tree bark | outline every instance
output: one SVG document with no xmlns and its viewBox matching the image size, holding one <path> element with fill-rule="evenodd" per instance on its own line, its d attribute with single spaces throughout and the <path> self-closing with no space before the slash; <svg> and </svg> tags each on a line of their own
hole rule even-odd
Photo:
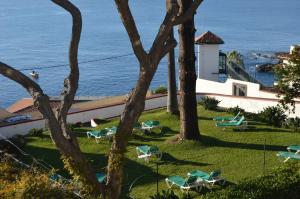
<svg viewBox="0 0 300 199">
<path fill-rule="evenodd" d="M 194 16 L 179 26 L 179 46 L 180 80 L 180 135 L 182 139 L 196 140 L 200 140 L 200 134 L 198 124 L 197 108 L 196 91 L 196 78 L 195 62 L 194 41 L 195 37 Z M 182 15 L 187 12 L 193 3 L 193 0 L 181 0 L 180 10 L 180 14 Z"/>
<path fill-rule="evenodd" d="M 96 179 L 95 172 L 93 168 L 80 149 L 76 138 L 67 126 L 67 120 L 66 120 L 68 111 L 72 104 L 78 87 L 79 73 L 78 62 L 77 60 L 78 48 L 80 40 L 82 25 L 82 20 L 80 10 L 70 2 L 67 0 L 51 0 L 56 4 L 64 9 L 72 15 L 72 32 L 69 51 L 70 75 L 64 80 L 64 89 L 62 93 L 62 101 L 58 113 L 57 118 L 50 106 L 49 97 L 43 93 L 43 91 L 38 84 L 19 71 L 4 63 L 0 62 L 0 74 L 20 84 L 27 90 L 34 100 L 34 104 L 43 115 L 49 122 L 49 126 L 51 137 L 59 150 L 64 160 L 65 166 L 67 165 L 69 170 L 74 174 L 79 175 L 86 185 L 89 186 L 91 193 L 98 195 L 103 188 Z"/>
<path fill-rule="evenodd" d="M 171 49 L 168 55 L 168 91 L 167 108 L 167 112 L 168 112 L 174 115 L 178 115 L 179 113 L 178 106 L 177 93 L 176 80 L 175 61 L 175 54 L 174 49 Z M 174 40 L 174 34 L 173 27 L 170 32 L 169 40 Z"/>
<path fill-rule="evenodd" d="M 172 27 L 182 21 L 189 19 L 193 16 L 193 14 L 202 1 L 200 0 L 196 0 L 186 13 L 182 15 L 178 15 L 178 6 L 175 0 L 166 0 L 172 2 L 172 3 L 167 12 L 148 54 L 144 49 L 137 29 L 128 4 L 128 0 L 115 0 L 116 5 L 122 21 L 131 42 L 133 50 L 140 64 L 140 71 L 139 78 L 134 89 L 131 93 L 128 99 L 123 113 L 121 117 L 115 137 L 109 154 L 108 171 L 107 183 L 108 191 L 108 198 L 113 199 L 119 198 L 122 190 L 124 154 L 127 146 L 129 137 L 131 134 L 134 123 L 137 121 L 144 108 L 146 94 L 161 59 L 177 45 L 176 40 L 168 40 Z"/>
</svg>

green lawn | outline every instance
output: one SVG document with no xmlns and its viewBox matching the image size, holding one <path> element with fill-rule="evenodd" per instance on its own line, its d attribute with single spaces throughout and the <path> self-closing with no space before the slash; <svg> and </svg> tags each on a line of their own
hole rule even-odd
<svg viewBox="0 0 300 199">
<path fill-rule="evenodd" d="M 186 141 L 175 144 L 170 143 L 171 137 L 179 133 L 179 121 L 177 117 L 168 115 L 164 109 L 145 113 L 141 116 L 140 121 L 151 120 L 159 120 L 163 126 L 164 134 L 154 133 L 150 135 L 144 135 L 141 133 L 136 133 L 130 141 L 126 155 L 125 171 L 126 175 L 126 186 L 139 176 L 143 176 L 135 185 L 131 194 L 137 198 L 147 198 L 156 192 L 156 165 L 153 161 L 148 163 L 142 160 L 137 159 L 135 147 L 141 145 L 157 145 L 163 152 L 163 157 L 159 167 L 159 190 L 168 189 L 164 180 L 167 176 L 178 175 L 185 177 L 188 172 L 195 169 L 198 169 L 209 172 L 215 169 L 221 169 L 223 176 L 231 183 L 235 183 L 246 178 L 252 178 L 263 174 L 264 170 L 264 143 L 266 139 L 265 164 L 265 173 L 270 172 L 273 167 L 283 164 L 282 160 L 276 156 L 277 151 L 286 150 L 286 146 L 293 144 L 300 144 L 300 134 L 294 133 L 286 129 L 275 128 L 256 122 L 249 122 L 250 129 L 244 131 L 224 130 L 216 127 L 212 117 L 229 114 L 225 112 L 216 112 L 204 110 L 200 105 L 198 109 L 200 131 L 202 136 L 202 142 Z M 110 146 L 109 142 L 104 140 L 97 145 L 94 139 L 89 140 L 86 136 L 86 130 L 90 128 L 80 128 L 76 130 L 81 147 L 98 170 L 106 166 L 107 158 L 107 154 Z M 59 155 L 48 135 L 43 138 L 29 137 L 26 151 L 54 166 L 61 172 L 63 167 L 62 163 L 59 159 Z M 100 125 L 103 128 L 118 124 L 116 119 Z M 192 196 L 199 196 L 200 194 L 192 191 Z M 179 193 L 180 189 L 175 189 L 175 192 Z"/>
</svg>

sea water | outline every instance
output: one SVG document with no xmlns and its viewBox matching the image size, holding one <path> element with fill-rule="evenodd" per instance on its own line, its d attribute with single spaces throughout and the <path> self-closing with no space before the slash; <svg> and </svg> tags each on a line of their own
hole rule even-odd
<svg viewBox="0 0 300 199">
<path fill-rule="evenodd" d="M 59 96 L 62 88 L 64 78 L 68 75 L 68 50 L 71 27 L 71 16 L 62 9 L 48 0 L 11 0 L 7 1 L 1 0 L 0 5 L 0 61 L 12 66 L 28 75 L 33 69 L 40 74 L 37 81 L 49 96 Z M 244 55 L 247 69 L 257 64 L 269 61 L 252 56 L 258 52 L 268 54 L 280 51 L 288 51 L 290 45 L 300 43 L 300 0 L 254 0 L 250 1 L 238 0 L 205 0 L 198 10 L 195 20 L 197 30 L 196 35 L 209 30 L 221 37 L 226 43 L 220 47 L 224 51 L 237 50 Z M 81 10 L 83 19 L 83 27 L 78 59 L 80 63 L 80 80 L 77 95 L 82 96 L 108 96 L 126 94 L 133 88 L 138 76 L 139 66 L 134 55 L 126 32 L 122 24 L 113 0 L 73 0 L 72 2 Z M 164 17 L 165 7 L 165 0 L 131 0 L 130 5 L 145 49 L 149 50 L 161 23 Z M 23 97 L 29 96 L 24 88 L 10 80 L 0 75 L 0 107 L 6 107 Z M 162 59 L 150 88 L 154 88 L 162 84 L 167 86 L 167 61 Z M 272 85 L 273 77 L 272 73 L 257 73 L 253 74 L 266 85 Z M 175 37 L 178 38 L 176 26 L 175 28 Z"/>
</svg>

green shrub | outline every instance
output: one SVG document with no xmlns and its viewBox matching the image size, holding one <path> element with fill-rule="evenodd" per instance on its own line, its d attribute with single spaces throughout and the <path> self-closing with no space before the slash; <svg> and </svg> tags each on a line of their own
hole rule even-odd
<svg viewBox="0 0 300 199">
<path fill-rule="evenodd" d="M 73 187 L 64 184 L 64 189 L 62 189 L 60 184 L 50 181 L 48 174 L 42 172 L 33 167 L 31 168 L 24 168 L 19 164 L 8 159 L 3 156 L 2 155 L 0 163 L 0 198 L 62 198 L 78 198 L 72 193 Z"/>
<path fill-rule="evenodd" d="M 264 108 L 264 110 L 259 113 L 259 116 L 262 121 L 267 123 L 276 127 L 281 127 L 285 121 L 285 120 L 287 116 L 286 116 L 284 111 L 281 107 L 277 106 L 271 106 Z"/>
<path fill-rule="evenodd" d="M 150 196 L 150 199 L 192 199 L 189 195 L 185 194 L 184 194 L 181 196 L 176 195 L 173 190 L 168 190 L 166 191 L 164 190 L 160 193 L 156 194 L 152 196 Z"/>
<path fill-rule="evenodd" d="M 292 129 L 294 132 L 300 132 L 300 118 L 298 117 L 294 117 L 296 118 L 290 118 L 286 119 L 285 123 L 284 124 L 285 127 L 288 128 Z"/>
<path fill-rule="evenodd" d="M 161 85 L 152 92 L 155 94 L 166 94 L 167 92 L 167 88 L 162 85 Z"/>
<path fill-rule="evenodd" d="M 299 164 L 288 164 L 276 169 L 270 174 L 265 176 L 261 176 L 251 180 L 247 180 L 240 183 L 236 185 L 229 186 L 228 188 L 214 192 L 211 192 L 201 197 L 203 199 L 230 199 L 234 198 L 243 199 L 264 199 L 268 198 L 273 199 L 298 198 L 300 193 L 300 168 Z"/>
<path fill-rule="evenodd" d="M 229 108 L 228 107 L 227 112 L 231 113 L 235 115 L 239 114 L 237 113 L 244 114 L 245 112 L 245 110 L 244 109 L 239 107 L 240 106 L 236 106 L 236 107 Z"/>
<path fill-rule="evenodd" d="M 205 109 L 210 110 L 216 110 L 220 101 L 213 97 L 210 97 L 207 96 L 203 97 L 199 103 L 204 106 Z"/>
<path fill-rule="evenodd" d="M 28 134 L 30 136 L 34 136 L 41 137 L 43 133 L 44 129 L 43 131 L 43 128 L 37 129 L 38 128 L 34 128 L 30 130 Z"/>
</svg>

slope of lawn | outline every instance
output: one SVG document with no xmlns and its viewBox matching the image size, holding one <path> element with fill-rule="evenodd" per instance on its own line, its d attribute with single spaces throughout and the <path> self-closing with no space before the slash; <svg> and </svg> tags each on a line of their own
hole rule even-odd
<svg viewBox="0 0 300 199">
<path fill-rule="evenodd" d="M 239 131 L 230 129 L 223 131 L 222 129 L 215 127 L 215 122 L 211 119 L 215 116 L 230 115 L 225 112 L 216 112 L 204 110 L 203 106 L 198 106 L 199 124 L 202 142 L 186 141 L 178 143 L 172 142 L 174 135 L 178 134 L 179 130 L 179 121 L 178 117 L 167 114 L 164 109 L 152 111 L 145 113 L 141 116 L 140 121 L 151 120 L 159 120 L 164 127 L 161 135 L 157 129 L 151 135 L 145 135 L 141 132 L 136 132 L 129 142 L 128 151 L 126 154 L 125 170 L 126 190 L 135 179 L 139 178 L 134 185 L 130 194 L 136 198 L 147 198 L 156 193 L 156 182 L 157 178 L 155 158 L 148 163 L 142 160 L 138 160 L 135 148 L 141 145 L 157 145 L 163 153 L 162 159 L 159 163 L 159 190 L 168 189 L 164 179 L 169 176 L 178 175 L 185 177 L 189 171 L 197 169 L 209 172 L 215 169 L 221 169 L 222 175 L 229 183 L 235 183 L 246 178 L 252 178 L 270 172 L 273 167 L 283 164 L 282 160 L 276 156 L 277 151 L 286 150 L 286 146 L 293 144 L 300 144 L 300 134 L 294 133 L 289 130 L 276 128 L 257 122 L 249 122 L 250 129 L 243 131 Z M 75 128 L 80 143 L 81 149 L 93 163 L 96 169 L 100 170 L 106 165 L 108 152 L 110 144 L 106 139 L 97 144 L 94 139 L 87 139 L 86 132 L 89 128 Z M 26 151 L 36 157 L 44 160 L 58 169 L 58 172 L 65 173 L 62 171 L 63 165 L 59 158 L 59 154 L 52 143 L 48 135 L 46 133 L 43 138 L 33 137 L 29 137 Z M 102 123 L 99 128 L 109 127 L 117 124 L 117 120 L 113 120 Z M 196 197 L 201 194 L 192 191 L 191 195 Z M 180 189 L 175 189 L 175 192 L 179 193 Z M 265 148 L 264 152 L 264 143 L 266 143 Z M 265 156 L 265 165 L 264 162 L 264 154 Z"/>
</svg>

